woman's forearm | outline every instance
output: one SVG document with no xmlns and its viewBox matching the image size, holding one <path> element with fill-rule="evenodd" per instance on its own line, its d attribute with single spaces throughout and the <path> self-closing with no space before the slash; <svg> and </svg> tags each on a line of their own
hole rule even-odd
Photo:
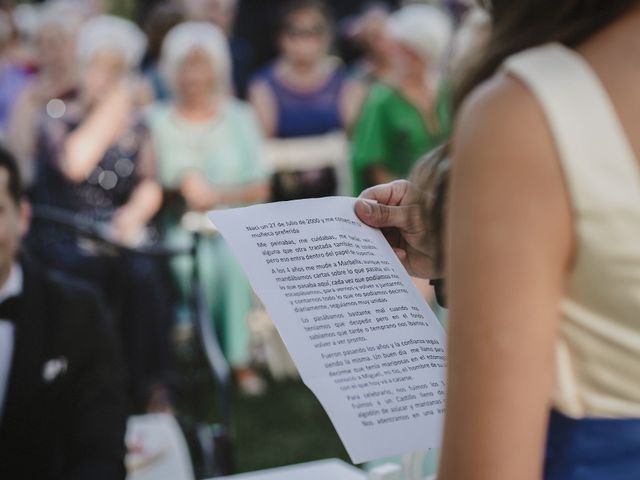
<svg viewBox="0 0 640 480">
<path fill-rule="evenodd" d="M 248 204 L 261 203 L 267 201 L 270 195 L 270 188 L 268 182 L 255 182 L 257 183 L 248 184 L 238 188 L 233 188 L 222 190 L 223 203 L 230 204 Z"/>
<path fill-rule="evenodd" d="M 160 209 L 162 202 L 162 190 L 159 184 L 155 180 L 147 179 L 141 182 L 134 190 L 128 202 L 122 208 L 127 209 L 134 214 L 141 224 L 145 224 L 149 222 Z"/>
<path fill-rule="evenodd" d="M 69 135 L 64 147 L 62 163 L 62 171 L 69 179 L 75 182 L 82 181 L 96 166 L 102 158 L 105 152 L 114 141 L 118 133 L 123 127 L 129 112 L 129 99 L 120 92 L 114 92 L 97 105 L 87 118 L 74 132 Z"/>
</svg>

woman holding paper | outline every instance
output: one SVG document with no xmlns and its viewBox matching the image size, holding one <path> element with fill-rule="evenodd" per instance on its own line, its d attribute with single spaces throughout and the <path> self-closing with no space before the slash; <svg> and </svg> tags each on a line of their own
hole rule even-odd
<svg viewBox="0 0 640 480">
<path fill-rule="evenodd" d="M 639 67 L 628 60 L 639 55 L 640 2 L 627 0 L 492 1 L 493 33 L 480 64 L 461 89 L 456 128 L 451 146 L 452 170 L 447 217 L 446 265 L 450 310 L 448 407 L 439 480 L 531 480 L 535 479 L 628 480 L 640 478 L 640 328 L 640 162 L 638 95 Z M 385 228 L 402 261 L 412 273 L 432 277 L 440 275 L 433 267 L 434 250 L 427 241 L 432 232 L 422 212 L 434 198 L 407 182 L 395 182 L 365 191 L 362 198 L 378 200 L 379 205 L 359 201 L 356 210 L 362 219 L 373 226 Z"/>
<path fill-rule="evenodd" d="M 257 121 L 250 106 L 230 97 L 231 81 L 230 60 L 227 42 L 221 30 L 206 22 L 187 22 L 174 27 L 167 35 L 161 51 L 161 64 L 176 101 L 170 105 L 158 105 L 149 113 L 149 122 L 158 158 L 159 179 L 168 195 L 163 217 L 168 243 L 178 245 L 189 245 L 191 236 L 182 220 L 186 212 L 201 212 L 226 206 L 238 206 L 265 201 L 269 195 L 266 170 L 262 160 L 262 140 Z M 198 247 L 198 265 L 208 304 L 222 334 L 223 347 L 241 388 L 248 393 L 259 393 L 263 387 L 261 380 L 249 367 L 249 337 L 247 316 L 253 308 L 252 292 L 246 278 L 219 237 L 204 235 Z M 191 259 L 182 257 L 172 260 L 172 266 L 185 299 L 188 295 L 193 267 Z"/>
</svg>

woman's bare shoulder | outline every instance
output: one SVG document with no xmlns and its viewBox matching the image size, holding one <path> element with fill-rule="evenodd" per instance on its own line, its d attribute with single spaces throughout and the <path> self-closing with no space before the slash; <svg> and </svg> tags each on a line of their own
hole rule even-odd
<svg viewBox="0 0 640 480">
<path fill-rule="evenodd" d="M 533 167 L 553 164 L 541 161 L 544 157 L 556 162 L 557 157 L 552 134 L 548 126 L 543 110 L 533 94 L 520 80 L 501 71 L 477 87 L 464 102 L 457 117 L 454 139 L 454 151 L 471 148 L 479 153 L 478 155 L 461 155 L 463 161 L 477 161 L 476 159 L 485 158 L 496 166 L 505 161 L 518 163 Z M 487 151 L 490 155 L 479 154 Z"/>
<path fill-rule="evenodd" d="M 459 114 L 453 145 L 453 189 L 470 201 L 461 202 L 488 224 L 493 221 L 513 227 L 511 232 L 517 231 L 533 237 L 532 228 L 539 242 L 554 245 L 554 257 L 561 264 L 571 257 L 573 245 L 571 200 L 565 184 L 561 161 L 542 109 L 532 92 L 515 77 L 500 73 L 477 88 L 465 102 Z"/>
</svg>

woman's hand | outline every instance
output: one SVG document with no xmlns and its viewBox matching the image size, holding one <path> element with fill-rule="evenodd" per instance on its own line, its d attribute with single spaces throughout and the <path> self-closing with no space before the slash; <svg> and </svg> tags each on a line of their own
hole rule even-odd
<svg viewBox="0 0 640 480">
<path fill-rule="evenodd" d="M 117 210 L 114 215 L 111 223 L 112 231 L 114 240 L 129 246 L 135 246 L 140 244 L 145 238 L 145 230 L 146 226 L 161 207 L 162 201 L 162 190 L 159 184 L 154 180 L 146 178 L 142 180 L 136 187 L 132 193 L 128 202 Z"/>
<path fill-rule="evenodd" d="M 186 202 L 189 209 L 197 211 L 205 211 L 215 208 L 223 202 L 222 194 L 214 189 L 199 173 L 190 173 L 184 176 L 180 184 L 180 191 Z"/>
<path fill-rule="evenodd" d="M 412 276 L 423 278 L 435 278 L 438 272 L 434 272 L 433 254 L 430 250 L 428 239 L 429 229 L 422 212 L 426 205 L 427 198 L 425 193 L 421 191 L 413 184 L 405 180 L 398 180 L 389 183 L 372 187 L 362 192 L 355 206 L 355 212 L 362 222 L 376 228 L 380 228 L 394 250 L 403 265 Z"/>
<path fill-rule="evenodd" d="M 95 103 L 93 107 L 77 129 L 70 133 L 65 142 L 62 160 L 62 169 L 68 179 L 74 182 L 82 182 L 100 162 L 108 149 L 126 129 L 130 121 L 133 106 L 133 102 L 129 87 L 125 81 L 120 81 L 100 96 L 91 100 Z M 98 95 L 97 91 L 87 95 Z"/>
<path fill-rule="evenodd" d="M 111 223 L 113 238 L 116 242 L 129 246 L 134 246 L 140 244 L 144 237 L 145 222 L 135 210 L 129 206 L 125 205 L 117 210 L 114 215 Z"/>
</svg>

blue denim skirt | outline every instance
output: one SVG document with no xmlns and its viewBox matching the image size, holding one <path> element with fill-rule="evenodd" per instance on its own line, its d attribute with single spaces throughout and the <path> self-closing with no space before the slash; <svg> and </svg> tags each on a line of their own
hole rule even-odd
<svg viewBox="0 0 640 480">
<path fill-rule="evenodd" d="M 599 419 L 594 418 L 580 419 L 572 419 L 555 411 L 551 413 L 546 454 L 544 480 L 640 480 L 640 419 Z"/>
</svg>

